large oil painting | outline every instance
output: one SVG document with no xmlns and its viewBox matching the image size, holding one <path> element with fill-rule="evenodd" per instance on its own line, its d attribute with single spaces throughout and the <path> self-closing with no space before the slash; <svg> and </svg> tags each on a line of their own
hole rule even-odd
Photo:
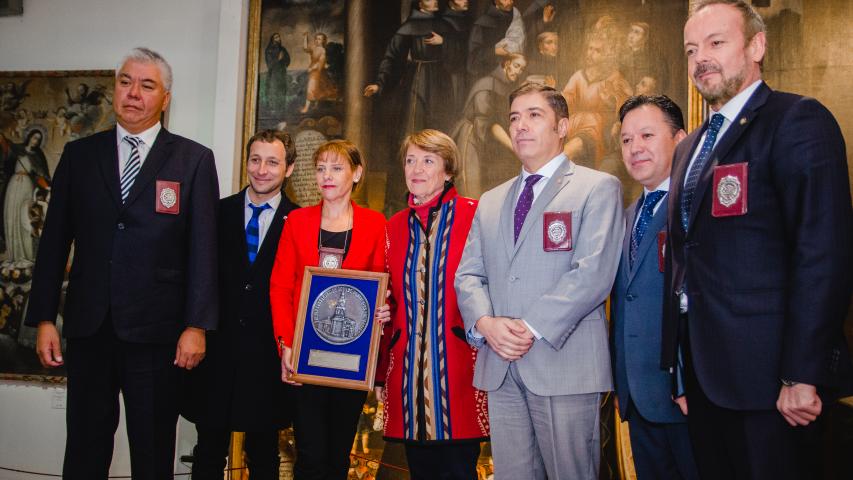
<svg viewBox="0 0 853 480">
<path fill-rule="evenodd" d="M 66 142 L 100 131 L 114 125 L 112 102 L 114 83 L 114 71 L 26 72 L 0 72 L 0 219 L 0 344 L 0 377 L 49 379 L 64 376 L 64 369 L 53 369 L 49 372 L 41 367 L 34 352 L 35 329 L 22 325 L 27 308 L 34 261 L 50 197 L 52 176 Z M 61 330 L 62 314 L 56 319 Z"/>
</svg>

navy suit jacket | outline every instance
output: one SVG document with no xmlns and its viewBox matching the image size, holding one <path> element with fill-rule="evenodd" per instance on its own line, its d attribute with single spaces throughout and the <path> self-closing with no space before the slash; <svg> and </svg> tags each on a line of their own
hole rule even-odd
<svg viewBox="0 0 853 480">
<path fill-rule="evenodd" d="M 686 233 L 680 221 L 680 204 L 687 167 L 706 125 L 692 133 L 676 147 L 670 191 L 662 367 L 674 367 L 679 339 L 679 297 L 686 283 L 689 294 L 687 329 L 695 374 L 706 396 L 719 407 L 740 410 L 774 409 L 783 379 L 815 385 L 825 394 L 834 395 L 849 387 L 852 366 L 841 328 L 850 302 L 853 267 L 853 217 L 848 180 L 845 143 L 838 125 L 831 113 L 815 99 L 774 91 L 763 83 L 754 93 L 730 127 L 718 141 L 698 182 Z M 748 163 L 747 214 L 740 216 L 712 217 L 713 167 L 743 162 Z"/>
<path fill-rule="evenodd" d="M 109 316 L 118 339 L 131 342 L 161 344 L 175 343 L 185 326 L 213 329 L 217 323 L 216 215 L 218 199 L 218 183 L 212 151 L 202 145 L 169 132 L 165 128 L 160 131 L 131 188 L 126 202 L 122 203 L 119 190 L 118 153 L 115 128 L 67 143 L 54 175 L 48 211 L 37 254 L 26 324 L 33 326 L 56 318 L 64 274 L 72 242 L 74 250 L 64 311 L 63 334 L 70 339 L 94 335 Z M 178 214 L 156 213 L 156 179 L 180 183 Z"/>
<path fill-rule="evenodd" d="M 666 199 L 662 199 L 660 207 L 654 215 L 638 248 L 637 258 L 633 270 L 629 265 L 630 241 L 636 219 L 638 199 L 626 209 L 626 233 L 619 266 L 612 294 L 612 312 L 613 322 L 612 347 L 615 388 L 620 404 L 622 417 L 626 420 L 630 417 L 629 402 L 633 404 L 646 421 L 661 423 L 679 423 L 687 421 L 671 398 L 671 381 L 669 372 L 660 368 L 661 334 L 663 287 L 664 276 L 659 267 L 658 233 L 666 231 L 667 211 Z"/>
<path fill-rule="evenodd" d="M 269 280 L 283 227 L 290 212 L 298 207 L 284 193 L 253 263 L 248 261 L 245 227 L 245 202 L 246 188 L 220 201 L 218 233 L 219 299 L 220 319 L 218 329 L 207 333 L 207 355 L 199 366 L 188 373 L 189 388 L 185 389 L 185 396 L 182 414 L 191 421 L 216 429 L 253 432 L 284 428 L 288 425 L 292 413 L 287 385 L 281 381 L 280 361 L 273 333 L 269 289 Z"/>
</svg>

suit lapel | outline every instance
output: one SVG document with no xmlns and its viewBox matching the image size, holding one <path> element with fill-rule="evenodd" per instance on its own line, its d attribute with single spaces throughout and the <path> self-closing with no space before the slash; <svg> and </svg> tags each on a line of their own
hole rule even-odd
<svg viewBox="0 0 853 480">
<path fill-rule="evenodd" d="M 116 129 L 113 127 L 111 135 L 105 135 L 103 141 L 98 144 L 98 163 L 106 186 L 116 205 L 121 205 L 121 199 L 119 189 L 118 160 L 118 153 Z"/>
<path fill-rule="evenodd" d="M 621 261 L 624 268 L 622 269 L 626 277 L 626 282 L 630 275 L 630 248 L 631 238 L 633 234 L 634 225 L 636 217 L 638 203 L 643 199 L 642 195 L 627 208 L 625 218 L 626 222 L 625 235 L 623 240 L 622 257 Z"/>
<path fill-rule="evenodd" d="M 282 192 L 281 200 L 262 242 L 260 246 L 259 251 L 253 266 L 258 264 L 270 255 L 276 255 L 272 244 L 278 245 L 277 241 L 281 235 L 284 223 L 288 211 L 287 196 Z"/>
<path fill-rule="evenodd" d="M 720 164 L 730 150 L 748 128 L 756 115 L 756 111 L 764 104 L 771 91 L 767 84 L 762 83 L 749 99 L 717 144 L 711 153 L 711 159 L 707 163 L 696 186 L 688 224 L 688 228 L 692 225 L 704 197 L 708 185 L 712 180 L 714 167 Z"/>
<path fill-rule="evenodd" d="M 518 197 L 522 182 L 520 174 L 511 187 L 507 191 L 506 196 L 503 203 L 499 221 L 500 221 L 500 230 L 507 256 L 507 258 L 512 258 L 514 247 L 514 224 L 513 224 L 515 200 Z"/>
<path fill-rule="evenodd" d="M 668 208 L 666 203 L 662 203 L 648 225 L 642 240 L 637 250 L 637 255 L 635 263 L 630 270 L 628 278 L 628 284 L 632 281 L 638 271 L 643 259 L 649 250 L 654 245 L 657 249 L 658 233 L 666 224 Z M 661 202 L 663 202 L 667 199 L 662 199 Z"/>
<path fill-rule="evenodd" d="M 129 192 L 125 207 L 130 205 L 153 179 L 168 159 L 171 151 L 170 145 L 174 140 L 174 136 L 168 132 L 165 128 L 161 128 L 155 141 L 153 146 L 145 159 L 139 172 Z"/>
<path fill-rule="evenodd" d="M 570 183 L 570 178 L 574 171 L 573 164 L 567 160 L 564 161 L 549 180 L 543 191 L 537 196 L 531 208 L 526 217 L 517 241 L 514 246 L 512 256 L 514 257 L 523 241 L 529 232 L 537 222 L 535 220 L 543 214 L 547 206 L 553 199 L 564 187 Z"/>
</svg>

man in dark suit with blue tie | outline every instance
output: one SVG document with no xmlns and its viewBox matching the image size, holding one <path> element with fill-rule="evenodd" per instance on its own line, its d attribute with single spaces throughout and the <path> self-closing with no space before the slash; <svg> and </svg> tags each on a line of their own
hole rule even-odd
<svg viewBox="0 0 853 480">
<path fill-rule="evenodd" d="M 247 144 L 247 169 L 248 187 L 220 201 L 218 229 L 219 293 L 220 322 L 216 332 L 207 332 L 208 354 L 201 366 L 190 373 L 182 415 L 196 424 L 198 443 L 194 453 L 192 480 L 221 480 L 232 431 L 246 432 L 244 446 L 252 480 L 279 480 L 278 430 L 288 427 L 291 415 L 288 386 L 281 381 L 280 360 L 274 339 L 270 304 L 269 281 L 282 230 L 289 213 L 298 207 L 283 193 L 283 185 L 294 169 L 297 152 L 291 136 L 282 131 L 264 130 L 251 137 Z"/>
<path fill-rule="evenodd" d="M 117 72 L 113 102 L 118 127 L 67 144 L 54 174 L 48 212 L 37 255 L 26 324 L 38 327 L 36 350 L 44 367 L 67 366 L 67 434 L 63 476 L 67 479 L 107 479 L 112 456 L 114 436 L 120 418 L 119 393 L 123 395 L 133 479 L 161 479 L 173 477 L 180 368 L 193 369 L 205 355 L 205 331 L 217 325 L 216 211 L 218 182 L 211 150 L 165 130 L 159 118 L 170 102 L 172 77 L 170 65 L 156 52 L 137 47 L 124 58 Z M 68 341 L 64 359 L 55 322 L 65 270 L 72 242 L 74 249 L 65 304 L 63 333 Z"/>
<path fill-rule="evenodd" d="M 686 425 L 686 406 L 683 397 L 673 401 L 670 374 L 660 368 L 663 283 L 663 261 L 667 214 L 666 196 L 670 186 L 670 170 L 674 148 L 686 136 L 681 108 L 666 96 L 641 96 L 629 98 L 620 108 L 622 158 L 629 175 L 644 187 L 644 194 L 626 209 L 626 233 L 619 267 L 612 295 L 612 349 L 616 402 L 623 420 L 628 422 L 635 468 L 638 480 L 698 479 Z"/>
<path fill-rule="evenodd" d="M 841 328 L 850 302 L 853 243 L 851 202 L 844 139 L 832 114 L 815 99 L 772 90 L 760 78 L 766 43 L 764 22 L 750 5 L 739 0 L 706 0 L 697 2 L 684 28 L 684 43 L 690 77 L 710 108 L 710 120 L 680 143 L 675 152 L 670 193 L 662 367 L 674 369 L 683 357 L 689 431 L 702 478 L 785 479 L 821 478 L 821 427 L 827 406 L 850 386 L 852 366 Z"/>
</svg>

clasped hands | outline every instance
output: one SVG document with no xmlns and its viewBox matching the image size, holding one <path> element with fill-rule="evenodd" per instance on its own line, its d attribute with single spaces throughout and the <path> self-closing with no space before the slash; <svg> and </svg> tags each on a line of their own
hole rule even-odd
<svg viewBox="0 0 853 480">
<path fill-rule="evenodd" d="M 487 344 L 502 358 L 508 361 L 520 360 L 531 348 L 535 339 L 533 333 L 521 319 L 505 317 L 482 316 L 475 325 L 477 331 L 484 337 Z"/>
</svg>

